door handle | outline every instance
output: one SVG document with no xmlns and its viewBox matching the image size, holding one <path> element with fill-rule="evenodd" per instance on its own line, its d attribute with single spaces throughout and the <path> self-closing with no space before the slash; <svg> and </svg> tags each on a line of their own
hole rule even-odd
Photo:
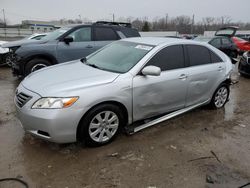
<svg viewBox="0 0 250 188">
<path fill-rule="evenodd" d="M 93 46 L 91 45 L 87 45 L 86 48 L 93 48 Z"/>
<path fill-rule="evenodd" d="M 218 66 L 218 71 L 222 71 L 224 68 L 220 66 L 219 68 Z"/>
<path fill-rule="evenodd" d="M 183 80 L 187 78 L 188 76 L 185 74 L 181 74 L 179 77 L 179 79 Z"/>
</svg>

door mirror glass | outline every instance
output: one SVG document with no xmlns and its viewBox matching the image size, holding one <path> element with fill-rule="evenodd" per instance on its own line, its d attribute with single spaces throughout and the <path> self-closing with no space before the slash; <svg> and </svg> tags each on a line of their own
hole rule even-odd
<svg viewBox="0 0 250 188">
<path fill-rule="evenodd" d="M 66 36 L 63 40 L 66 44 L 70 44 L 69 43 L 74 41 L 73 37 L 69 36 Z"/>
<path fill-rule="evenodd" d="M 142 74 L 146 76 L 160 76 L 161 72 L 161 69 L 159 67 L 150 65 L 151 66 L 147 66 L 142 69 Z"/>
</svg>

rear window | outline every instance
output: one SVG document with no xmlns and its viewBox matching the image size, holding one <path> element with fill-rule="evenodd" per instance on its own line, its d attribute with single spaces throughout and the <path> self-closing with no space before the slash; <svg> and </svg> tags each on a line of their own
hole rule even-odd
<svg viewBox="0 0 250 188">
<path fill-rule="evenodd" d="M 222 38 L 222 44 L 227 45 L 231 44 L 231 41 L 227 38 Z"/>
<path fill-rule="evenodd" d="M 98 27 L 96 28 L 95 29 L 95 40 L 98 41 L 108 41 L 117 40 L 118 38 L 118 37 L 113 29 L 111 28 L 100 27 L 100 28 Z"/>
<path fill-rule="evenodd" d="M 140 37 L 140 36 L 139 32 L 135 29 L 131 28 L 128 28 L 124 27 L 123 29 L 122 27 L 120 31 L 128 38 L 131 37 Z"/>
</svg>

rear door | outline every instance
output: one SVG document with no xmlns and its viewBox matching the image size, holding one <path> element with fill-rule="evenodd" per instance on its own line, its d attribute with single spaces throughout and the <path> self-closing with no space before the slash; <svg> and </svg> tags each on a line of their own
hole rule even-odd
<svg viewBox="0 0 250 188">
<path fill-rule="evenodd" d="M 94 29 L 93 33 L 93 37 L 95 42 L 95 46 L 98 50 L 99 49 L 112 42 L 120 39 L 120 38 L 116 32 L 112 27 L 100 26 L 94 26 L 93 29 Z"/>
<path fill-rule="evenodd" d="M 221 58 L 212 51 L 205 46 L 195 45 L 185 45 L 185 51 L 188 58 L 189 63 L 189 67 L 187 68 L 188 80 L 189 84 L 188 85 L 188 91 L 187 95 L 186 106 L 190 106 L 204 102 L 208 100 L 212 97 L 213 92 L 223 79 L 226 69 L 225 63 L 221 59 Z"/>
<path fill-rule="evenodd" d="M 185 102 L 188 82 L 187 82 L 183 49 L 183 45 L 173 45 L 175 46 L 170 46 L 163 49 L 153 56 L 145 66 L 152 65 L 160 67 L 162 72 L 160 76 L 145 76 L 141 74 L 136 75 L 133 79 L 133 115 L 134 121 L 149 118 L 154 116 L 159 115 L 172 111 L 183 108 L 185 106 Z"/>
<path fill-rule="evenodd" d="M 64 62 L 72 60 L 79 59 L 88 55 L 96 50 L 96 47 L 95 47 L 92 35 L 92 27 L 90 26 L 86 26 L 77 29 L 68 34 L 67 36 L 71 36 L 73 38 L 73 42 L 71 42 L 68 44 L 67 45 L 64 41 L 60 41 L 58 42 L 57 51 L 57 58 L 59 61 L 60 62 Z"/>
</svg>

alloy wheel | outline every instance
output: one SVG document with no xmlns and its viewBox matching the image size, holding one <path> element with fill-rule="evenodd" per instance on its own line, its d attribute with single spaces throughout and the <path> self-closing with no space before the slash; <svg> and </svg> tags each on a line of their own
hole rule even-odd
<svg viewBox="0 0 250 188">
<path fill-rule="evenodd" d="M 90 138 L 96 142 L 101 143 L 109 141 L 115 134 L 117 132 L 119 125 L 119 119 L 117 115 L 114 112 L 110 111 L 103 111 L 94 116 L 94 117 L 91 121 L 89 127 L 89 134 Z"/>
<path fill-rule="evenodd" d="M 214 105 L 215 103 L 216 108 L 220 108 L 226 103 L 228 96 L 228 90 L 227 88 L 223 86 L 224 87 L 219 88 L 217 92 L 216 93 L 214 101 Z"/>
<path fill-rule="evenodd" d="M 43 64 L 37 64 L 33 66 L 31 70 L 31 72 L 34 72 L 45 67 L 47 67 L 47 65 Z"/>
</svg>

